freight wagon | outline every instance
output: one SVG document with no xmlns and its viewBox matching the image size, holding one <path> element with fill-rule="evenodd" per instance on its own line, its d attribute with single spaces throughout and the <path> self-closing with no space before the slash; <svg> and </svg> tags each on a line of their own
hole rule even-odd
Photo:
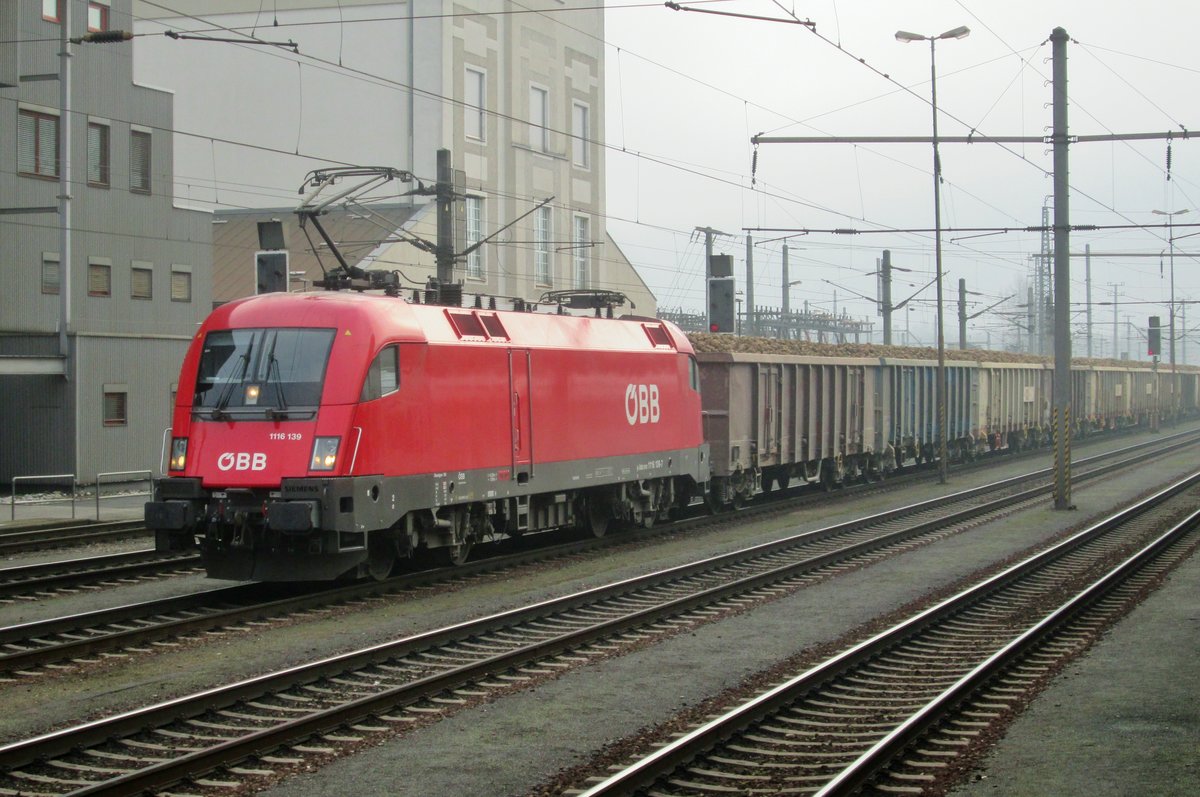
<svg viewBox="0 0 1200 797">
<path fill-rule="evenodd" d="M 713 505 L 737 505 L 763 490 L 805 481 L 831 487 L 856 479 L 878 478 L 906 464 L 933 461 L 937 458 L 938 404 L 936 396 L 936 362 L 914 359 L 700 351 L 696 355 L 699 362 L 705 436 L 710 447 Z M 949 461 L 965 461 L 993 452 L 1018 451 L 1052 443 L 1053 367 L 1043 362 L 997 363 L 953 359 L 946 362 L 947 394 L 945 422 Z M 1134 426 L 1147 426 L 1170 412 L 1171 375 L 1142 364 L 1123 366 L 1077 364 L 1072 373 L 1072 413 L 1068 423 L 1075 435 Z M 1200 393 L 1200 374 L 1188 370 L 1179 374 L 1179 413 L 1195 414 Z"/>
</svg>

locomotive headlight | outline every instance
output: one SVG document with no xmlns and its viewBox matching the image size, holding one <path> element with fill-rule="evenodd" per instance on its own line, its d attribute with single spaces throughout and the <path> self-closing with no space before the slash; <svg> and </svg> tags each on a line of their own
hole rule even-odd
<svg viewBox="0 0 1200 797">
<path fill-rule="evenodd" d="M 260 385 L 252 384 L 246 387 L 245 394 L 244 404 L 249 405 L 254 405 L 257 403 L 260 393 Z"/>
<path fill-rule="evenodd" d="M 333 470 L 337 460 L 337 455 L 340 443 L 340 437 L 317 437 L 315 439 L 310 467 L 314 471 L 329 471 Z"/>
<path fill-rule="evenodd" d="M 174 471 L 183 471 L 185 468 L 187 455 L 188 439 L 181 437 L 172 438 L 171 451 L 171 455 L 169 463 L 169 470 Z"/>
</svg>

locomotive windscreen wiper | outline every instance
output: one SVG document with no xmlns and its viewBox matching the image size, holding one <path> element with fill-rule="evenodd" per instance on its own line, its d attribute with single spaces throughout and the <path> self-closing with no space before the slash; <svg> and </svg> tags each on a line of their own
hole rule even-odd
<svg viewBox="0 0 1200 797">
<path fill-rule="evenodd" d="M 241 360 L 237 374 L 226 383 L 211 414 L 212 420 L 219 420 L 227 415 L 225 411 L 233 395 L 234 386 L 240 383 L 244 377 L 250 361 L 249 350 L 240 355 Z"/>
<path fill-rule="evenodd" d="M 267 417 L 273 418 L 288 419 L 288 406 L 285 396 L 278 359 L 274 355 L 276 337 L 272 342 L 271 348 L 267 355 L 269 361 L 267 375 L 267 382 L 273 382 L 275 387 L 278 407 L 271 407 L 267 409 Z M 272 373 L 275 378 L 272 380 Z"/>
</svg>

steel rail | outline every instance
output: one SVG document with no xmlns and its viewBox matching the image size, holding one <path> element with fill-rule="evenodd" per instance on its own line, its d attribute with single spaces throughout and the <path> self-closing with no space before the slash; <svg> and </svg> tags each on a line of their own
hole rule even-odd
<svg viewBox="0 0 1200 797">
<path fill-rule="evenodd" d="M 636 793 L 797 700 L 820 685 L 829 682 L 848 670 L 876 658 L 885 650 L 959 612 L 966 605 L 979 600 L 1168 500 L 1200 483 L 1200 471 L 1124 509 L 1057 544 L 997 574 L 840 653 L 693 730 L 580 793 L 577 797 L 609 797 Z M 819 793 L 823 797 L 849 794 L 861 787 L 882 763 L 889 760 L 937 720 L 937 710 L 927 707 L 901 725 L 859 758 L 848 771 L 831 779 Z M 1004 664 L 996 654 L 939 696 L 938 705 L 943 708 L 979 686 L 982 680 Z M 1198 511 L 1124 564 L 1121 570 L 1135 560 L 1142 561 L 1147 552 L 1195 525 L 1200 516 Z M 1079 605 L 1074 599 L 1035 626 L 1043 631 L 1062 621 L 1062 611 Z M 1025 650 L 1035 642 L 1029 630 L 1005 649 Z M 1101 581 L 1111 585 L 1111 573 Z"/>
<path fill-rule="evenodd" d="M 125 520 L 47 528 L 26 529 L 0 532 L 0 555 L 39 550 L 135 536 L 140 532 L 148 534 L 143 521 L 131 521 Z"/>
<path fill-rule="evenodd" d="M 75 793 L 131 794 L 167 785 L 217 765 L 265 751 L 358 718 L 377 713 L 415 699 L 480 677 L 480 673 L 509 669 L 647 624 L 769 584 L 849 555 L 861 545 L 738 579 L 580 630 L 567 633 L 493 657 L 320 711 L 301 719 L 244 735 L 208 749 L 189 753 L 83 789 Z M 0 747 L 0 756 L 8 762 L 26 762 L 53 757 L 119 736 L 202 714 L 206 710 L 234 705 L 239 702 L 402 656 L 409 651 L 421 651 L 513 625 L 519 621 L 540 618 L 605 599 L 628 595 L 638 586 L 660 585 L 667 577 L 691 576 L 705 563 L 693 563 L 520 608 L 292 668 L 78 726 Z M 951 524 L 996 507 L 974 507 L 922 526 Z M 704 562 L 728 564 L 728 557 L 713 557 Z M 1024 499 L 1023 493 L 1002 499 L 1006 504 Z M 905 532 L 892 532 L 885 541 Z M 773 548 L 777 542 L 755 547 Z M 1048 484 L 1035 491 L 1045 494 Z"/>
<path fill-rule="evenodd" d="M 479 561 L 454 569 L 433 571 L 396 578 L 382 583 L 367 583 L 328 588 L 280 598 L 257 600 L 253 596 L 270 590 L 245 586 L 229 587 L 0 628 L 0 644 L 27 649 L 0 654 L 0 672 L 23 672 L 39 666 L 147 642 L 335 605 L 346 601 L 389 594 L 431 584 L 446 579 L 491 572 L 547 558 L 595 549 L 596 541 L 584 541 Z M 868 526 L 926 511 L 922 503 L 863 519 Z M 98 630 L 115 624 L 174 615 L 181 612 L 194 613 L 191 617 L 163 620 L 148 626 L 104 632 Z M 859 529 L 853 522 L 808 532 L 811 543 Z M 1124 454 L 1128 448 L 1084 460 L 1089 463 Z M 769 547 L 758 551 L 757 547 L 746 550 L 750 556 L 761 556 L 776 550 Z M 796 543 L 795 536 L 779 541 L 783 551 Z M 1126 467 L 1138 458 L 1113 463 L 1110 467 Z M 61 635 L 70 635 L 70 641 L 55 643 L 49 640 Z M 727 553 L 730 562 L 738 561 L 741 551 Z M 235 603 L 226 609 L 214 609 L 214 604 Z M 983 489 L 1005 489 L 1003 483 Z M 1094 477 L 1086 473 L 1078 476 L 1080 480 Z M 1027 477 L 1017 476 L 1009 484 Z M 1186 444 L 1176 440 L 1172 447 Z M 615 537 L 609 544 L 619 544 Z M 1101 475 L 1109 471 L 1091 472 Z"/>
<path fill-rule="evenodd" d="M 136 551 L 29 565 L 0 569 L 0 597 L 26 595 L 106 580 L 139 576 L 173 570 L 197 568 L 200 564 L 199 554 L 184 552 L 166 553 L 148 549 Z"/>
<path fill-rule="evenodd" d="M 922 736 L 946 714 L 1051 635 L 1092 606 L 1157 557 L 1177 540 L 1200 524 L 1200 509 L 1173 526 L 1156 539 L 1070 599 L 983 662 L 894 730 L 833 779 L 818 793 L 818 797 L 830 797 L 855 793 L 910 744 Z"/>
</svg>

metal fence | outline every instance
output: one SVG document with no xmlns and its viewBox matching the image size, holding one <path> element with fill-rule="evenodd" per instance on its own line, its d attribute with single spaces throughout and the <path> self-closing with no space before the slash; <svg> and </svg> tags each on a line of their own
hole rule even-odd
<svg viewBox="0 0 1200 797">
<path fill-rule="evenodd" d="M 17 506 L 60 505 L 69 501 L 72 521 L 77 518 L 77 504 L 86 499 L 85 491 L 81 489 L 76 474 L 38 474 L 12 477 L 10 500 L 10 520 L 15 520 Z M 149 469 L 98 473 L 94 481 L 95 520 L 100 520 L 102 509 L 102 499 L 112 499 L 149 494 L 153 479 L 153 472 Z M 57 486 L 70 485 L 70 495 L 52 496 L 41 495 L 19 500 L 19 485 L 42 484 Z M 114 494 L 104 495 L 104 485 L 125 484 L 145 484 L 146 488 Z"/>
</svg>

